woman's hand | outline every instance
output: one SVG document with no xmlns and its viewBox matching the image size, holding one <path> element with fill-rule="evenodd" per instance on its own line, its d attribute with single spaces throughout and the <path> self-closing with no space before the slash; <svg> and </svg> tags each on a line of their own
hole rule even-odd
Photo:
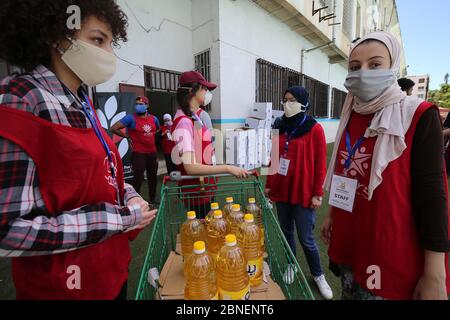
<svg viewBox="0 0 450 320">
<path fill-rule="evenodd" d="M 424 274 L 420 279 L 415 289 L 413 296 L 413 300 L 448 300 L 446 286 L 446 281 L 445 274 L 442 276 L 435 276 Z"/>
<path fill-rule="evenodd" d="M 237 178 L 248 178 L 249 174 L 248 171 L 245 170 L 235 166 L 228 166 L 228 172 Z"/>
<path fill-rule="evenodd" d="M 127 232 L 130 231 L 137 229 L 143 229 L 149 225 L 152 222 L 156 215 L 158 209 L 150 210 L 150 206 L 147 201 L 140 197 L 135 197 L 130 199 L 129 199 L 127 203 L 127 206 L 139 205 L 141 210 L 142 218 L 141 222 L 137 225 L 131 228 L 126 230 Z"/>
<path fill-rule="evenodd" d="M 319 208 L 322 204 L 322 198 L 317 196 L 313 196 L 315 197 L 312 197 L 311 201 L 311 205 L 310 207 L 314 209 L 315 209 Z"/>
<path fill-rule="evenodd" d="M 332 218 L 330 214 L 328 214 L 325 218 L 322 225 L 321 230 L 321 237 L 323 241 L 326 245 L 329 245 L 331 240 L 332 226 Z"/>
</svg>

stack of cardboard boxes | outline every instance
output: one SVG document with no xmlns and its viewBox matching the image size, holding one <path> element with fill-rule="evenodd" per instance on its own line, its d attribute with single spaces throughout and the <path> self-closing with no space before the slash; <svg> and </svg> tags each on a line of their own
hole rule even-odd
<svg viewBox="0 0 450 320">
<path fill-rule="evenodd" d="M 232 130 L 227 130 L 226 135 L 226 164 L 235 165 L 247 170 L 251 170 L 269 165 L 270 161 L 271 147 L 272 149 L 271 141 L 272 109 L 272 103 L 256 103 L 251 110 L 250 115 L 246 120 L 244 127 Z"/>
</svg>

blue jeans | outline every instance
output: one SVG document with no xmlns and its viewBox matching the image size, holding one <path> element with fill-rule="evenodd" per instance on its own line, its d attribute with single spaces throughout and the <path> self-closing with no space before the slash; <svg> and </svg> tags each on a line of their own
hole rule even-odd
<svg viewBox="0 0 450 320">
<path fill-rule="evenodd" d="M 299 205 L 294 205 L 287 203 L 278 202 L 276 203 L 279 222 L 284 235 L 294 255 L 296 255 L 296 245 L 294 228 L 296 227 L 299 240 L 304 252 L 312 275 L 315 277 L 322 275 L 323 273 L 321 265 L 318 247 L 314 238 L 313 231 L 316 220 L 316 214 L 314 209 L 310 208 L 304 208 Z"/>
</svg>

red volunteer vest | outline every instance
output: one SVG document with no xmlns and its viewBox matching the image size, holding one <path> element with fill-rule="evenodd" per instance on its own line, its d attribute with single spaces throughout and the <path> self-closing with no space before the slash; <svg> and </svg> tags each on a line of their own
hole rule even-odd
<svg viewBox="0 0 450 320">
<path fill-rule="evenodd" d="M 49 217 L 56 218 L 62 211 L 71 210 L 85 205 L 103 202 L 116 203 L 116 193 L 109 171 L 105 152 L 93 129 L 81 129 L 55 124 L 23 111 L 0 106 L 0 135 L 20 146 L 34 160 L 39 177 L 39 188 Z M 76 250 L 59 254 L 13 258 L 12 271 L 18 299 L 112 299 L 117 296 L 128 277 L 128 267 L 131 257 L 127 234 L 122 233 L 114 236 L 100 243 Z M 117 182 L 123 203 L 123 168 L 120 156 L 115 145 L 105 133 L 101 130 L 112 152 L 117 172 Z M 75 273 L 72 266 L 79 270 L 81 289 L 68 289 L 68 278 Z M 52 244 L 52 239 L 48 239 L 48 243 Z"/>
<path fill-rule="evenodd" d="M 128 132 L 129 135 L 133 144 L 132 148 L 133 152 L 144 153 L 156 153 L 157 151 L 155 142 L 156 126 L 155 120 L 153 115 L 148 114 L 146 118 L 142 118 L 134 114 L 133 116 L 135 120 L 136 125 L 135 129 L 129 129 Z"/>
<path fill-rule="evenodd" d="M 161 128 L 162 132 L 162 149 L 164 154 L 166 155 L 170 155 L 175 144 L 174 143 L 172 140 L 169 140 L 166 134 L 167 132 L 171 132 L 171 128 L 169 126 L 165 125 L 164 124 Z"/>
<path fill-rule="evenodd" d="M 175 119 L 172 128 L 172 135 L 173 135 L 178 126 L 179 122 L 184 118 L 185 118 L 191 121 L 194 127 L 194 139 L 196 141 L 201 139 L 201 156 L 199 151 L 196 147 L 196 160 L 201 159 L 201 163 L 207 165 L 211 165 L 214 151 L 211 134 L 208 129 L 204 126 L 200 129 L 195 129 L 194 123 L 193 119 L 183 115 Z M 196 206 L 208 203 L 215 193 L 210 190 L 217 190 L 216 186 L 213 185 L 205 188 L 200 187 L 184 188 L 181 190 L 190 197 L 196 197 L 192 199 L 185 200 L 184 203 Z M 201 181 L 198 179 L 189 179 L 180 181 L 179 185 L 182 186 L 198 185 Z M 217 182 L 217 178 L 204 178 L 204 184 L 214 184 Z M 187 174 L 182 163 L 176 166 L 183 176 Z"/>
<path fill-rule="evenodd" d="M 372 158 L 376 137 L 366 139 L 356 153 L 348 172 L 348 177 L 358 179 L 358 185 L 352 214 L 332 206 L 331 211 L 333 219 L 331 243 L 329 249 L 329 257 L 335 263 L 352 266 L 354 274 L 354 279 L 360 286 L 378 296 L 388 299 L 411 299 L 415 288 L 423 273 L 424 261 L 424 253 L 420 246 L 415 221 L 412 213 L 410 164 L 411 158 L 411 148 L 417 123 L 425 111 L 434 106 L 424 101 L 415 113 L 411 126 L 405 137 L 407 148 L 399 158 L 389 164 L 383 173 L 383 183 L 375 189 L 371 202 L 367 198 L 367 188 L 369 181 Z M 349 130 L 352 145 L 363 135 L 374 115 L 361 115 L 353 112 L 349 126 Z M 344 135 L 340 142 L 336 166 L 334 174 L 343 175 L 345 161 L 347 153 Z M 369 270 L 371 266 L 378 266 L 380 271 L 381 289 L 369 289 L 366 282 L 374 272 Z M 447 288 L 450 293 L 450 280 L 448 274 L 447 265 Z"/>
</svg>

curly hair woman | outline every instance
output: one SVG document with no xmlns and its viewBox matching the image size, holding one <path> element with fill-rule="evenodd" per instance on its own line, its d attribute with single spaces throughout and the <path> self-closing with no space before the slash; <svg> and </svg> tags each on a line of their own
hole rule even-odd
<svg viewBox="0 0 450 320">
<path fill-rule="evenodd" d="M 0 58 L 23 69 L 24 73 L 2 79 L 0 83 L 0 257 L 13 257 L 12 270 L 18 299 L 121 299 L 126 297 L 128 269 L 131 258 L 129 242 L 138 232 L 127 232 L 146 227 L 156 214 L 131 186 L 124 183 L 121 159 L 115 145 L 102 130 L 89 99 L 81 84 L 95 86 L 110 79 L 115 71 L 116 59 L 112 46 L 126 40 L 127 17 L 113 0 L 62 0 L 57 1 L 29 0 L 18 1 L 4 0 L 0 2 Z M 77 29 L 68 28 L 68 7 L 73 5 L 79 7 L 81 26 Z"/>
</svg>

